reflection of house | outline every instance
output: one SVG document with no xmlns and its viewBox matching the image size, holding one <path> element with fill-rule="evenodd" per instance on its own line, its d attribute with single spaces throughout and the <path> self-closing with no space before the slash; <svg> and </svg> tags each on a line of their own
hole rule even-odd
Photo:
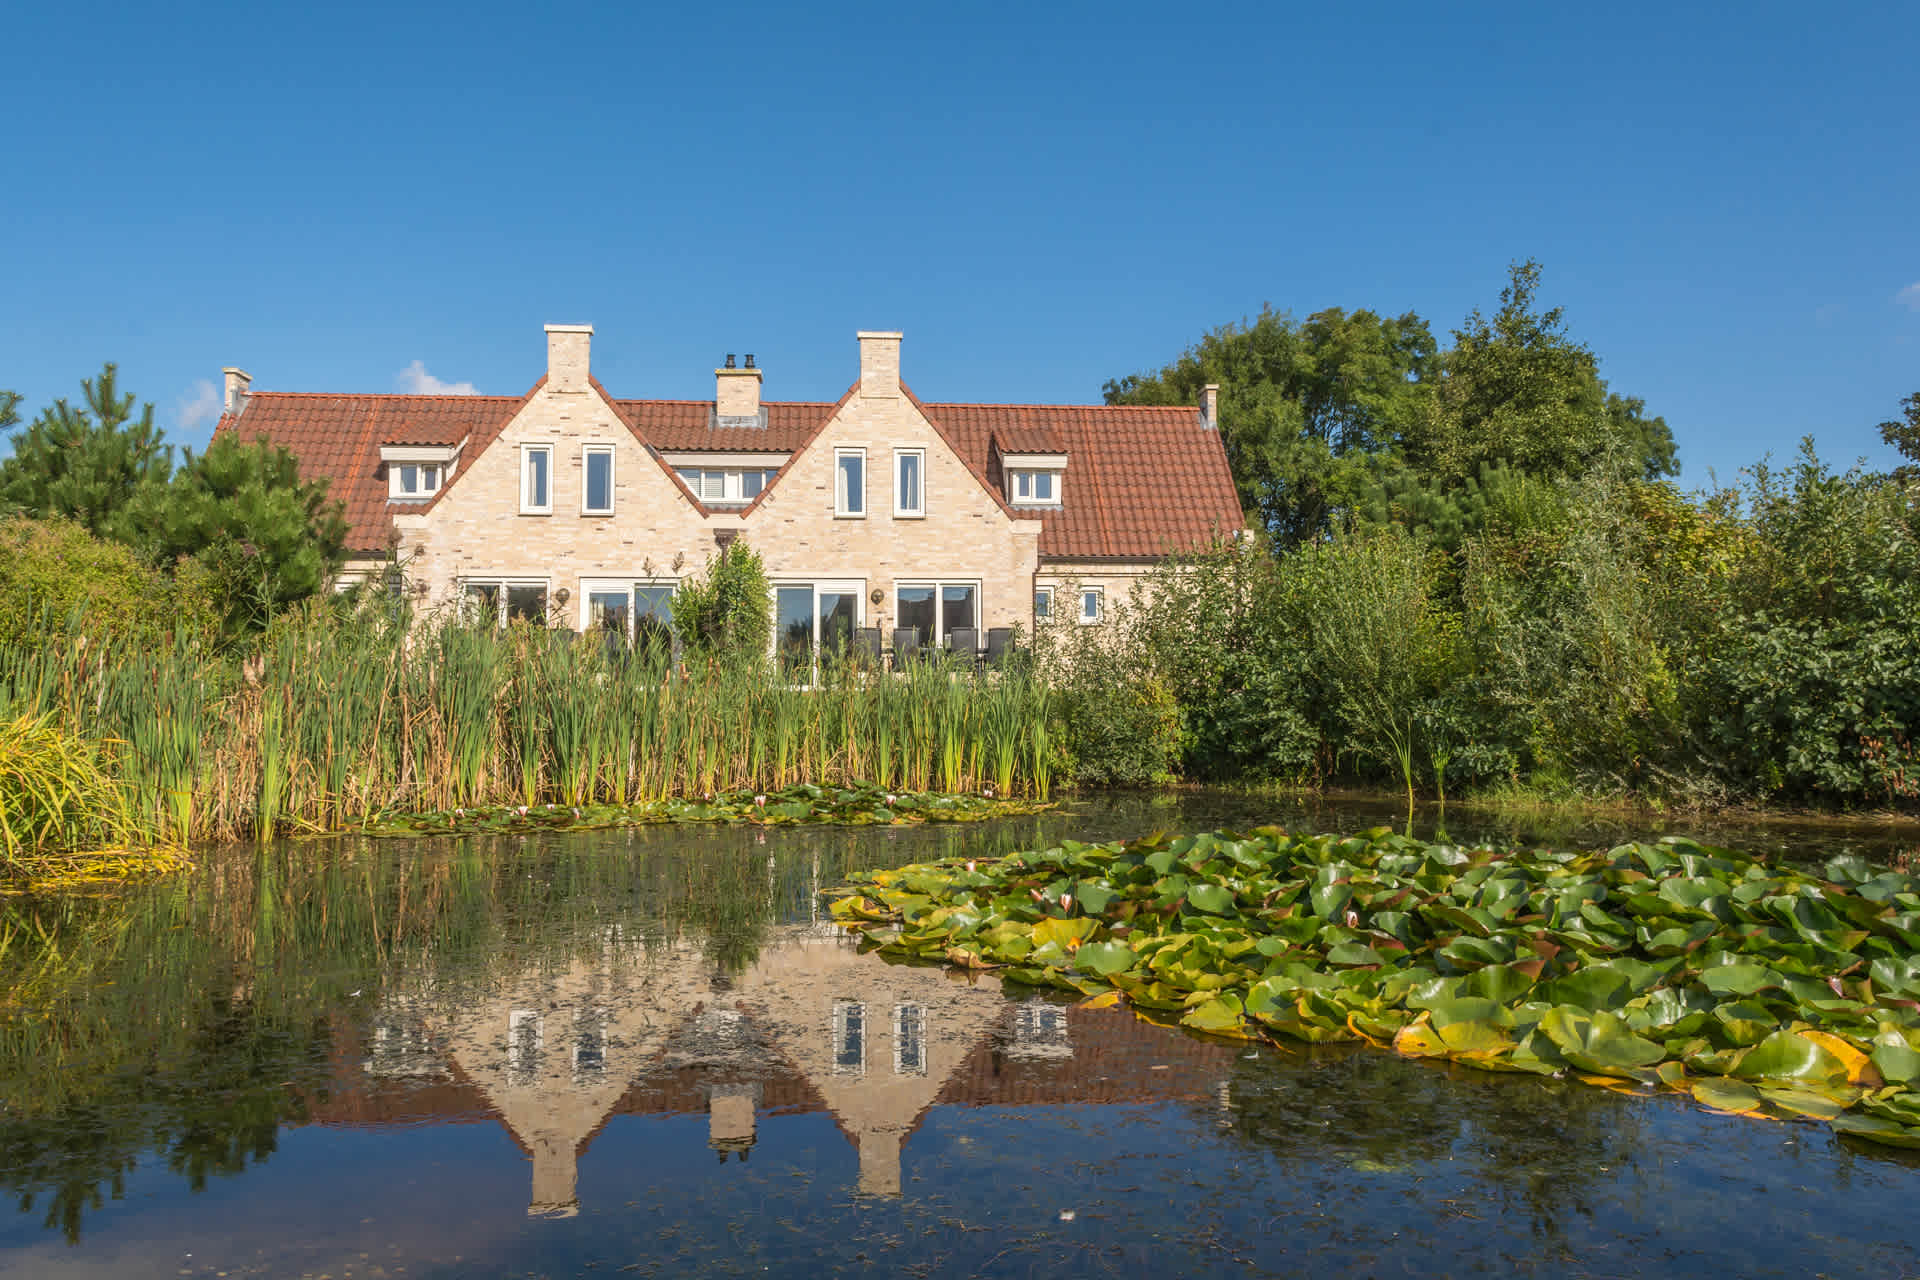
<svg viewBox="0 0 1920 1280">
<path fill-rule="evenodd" d="M 342 1077 L 310 1110 L 318 1122 L 355 1124 L 496 1118 L 532 1161 L 531 1214 L 568 1215 L 578 1207 L 577 1161 L 612 1116 L 705 1113 L 709 1144 L 721 1160 L 750 1158 L 762 1118 L 795 1113 L 829 1113 L 860 1155 L 859 1190 L 876 1196 L 900 1193 L 902 1148 L 933 1106 L 1105 1103 L 1209 1098 L 1231 1070 L 1234 1049 L 1152 1028 L 1120 1010 L 1092 1010 L 1039 999 L 1008 1001 L 991 975 L 968 976 L 930 967 L 893 966 L 857 951 L 852 939 L 798 926 L 772 939 L 751 967 L 729 979 L 698 948 L 683 944 L 517 979 L 458 1009 L 436 1009 L 423 997 L 388 1009 L 337 1054 Z M 382 1046 L 405 1049 L 398 1060 L 381 1057 Z"/>
<path fill-rule="evenodd" d="M 860 332 L 858 379 L 837 403 L 763 401 L 754 360 L 717 369 L 714 401 L 614 400 L 590 372 L 591 326 L 547 326 L 547 373 L 523 397 L 253 393 L 248 374 L 229 368 L 221 430 L 269 438 L 294 452 L 306 477 L 326 476 L 346 507 L 355 574 L 375 572 L 393 547 L 430 605 L 483 600 L 502 615 L 545 616 L 573 629 L 602 623 L 631 631 L 662 615 L 672 586 L 727 541 L 742 535 L 766 560 L 783 643 L 820 644 L 845 627 L 917 628 L 922 643 L 944 643 L 954 630 L 1033 625 L 1038 614 L 1099 621 L 1104 603 L 1170 550 L 1185 550 L 1241 528 L 1242 516 L 1220 438 L 1215 388 L 1195 407 L 924 404 L 901 382 L 901 333 Z"/>
</svg>

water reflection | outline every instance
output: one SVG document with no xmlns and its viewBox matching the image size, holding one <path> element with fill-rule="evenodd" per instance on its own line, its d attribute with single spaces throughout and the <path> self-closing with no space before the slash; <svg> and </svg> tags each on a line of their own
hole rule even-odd
<svg viewBox="0 0 1920 1280">
<path fill-rule="evenodd" d="M 320 1271 L 377 1251 L 412 1274 L 637 1267 L 643 1272 L 868 1269 L 914 1262 L 904 1241 L 933 1240 L 948 1274 L 1241 1272 L 1249 1265 L 1394 1273 L 1582 1265 L 1599 1274 L 1717 1265 L 1750 1272 L 1910 1268 L 1920 1253 L 1897 1211 L 1920 1186 L 1909 1156 L 1837 1143 L 1823 1128 L 1713 1119 L 1680 1100 L 1635 1100 L 1565 1082 L 1493 1076 L 1351 1048 L 1280 1050 L 1200 1039 L 979 976 L 885 963 L 821 921 L 817 891 L 861 867 L 1167 829 L 1291 820 L 1330 828 L 1378 822 L 1364 807 L 1304 815 L 1251 796 L 1090 801 L 1075 812 L 1003 825 L 902 831 L 665 829 L 580 836 L 231 850 L 193 876 L 117 897 L 0 905 L 0 1181 L 23 1211 L 0 1225 L 0 1263 L 31 1272 L 147 1273 L 172 1248 L 186 1270 Z M 1628 1246 L 1645 1252 L 1632 1267 L 1597 1264 Z M 1746 1222 L 1740 1204 L 1767 1195 L 1766 1220 Z"/>
</svg>

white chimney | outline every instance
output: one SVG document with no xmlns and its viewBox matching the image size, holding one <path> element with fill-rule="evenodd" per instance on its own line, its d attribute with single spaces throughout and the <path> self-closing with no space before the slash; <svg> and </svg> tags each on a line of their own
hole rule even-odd
<svg viewBox="0 0 1920 1280">
<path fill-rule="evenodd" d="M 1219 425 L 1218 410 L 1218 400 L 1220 388 L 1218 384 L 1205 384 L 1201 390 L 1200 409 L 1201 426 L 1205 429 L 1217 430 Z"/>
<path fill-rule="evenodd" d="M 903 335 L 900 331 L 860 331 L 856 334 L 860 348 L 860 394 L 872 398 L 897 398 L 900 393 L 900 352 Z"/>
<path fill-rule="evenodd" d="M 549 325 L 545 326 L 548 344 L 547 391 L 584 391 L 589 388 L 590 368 L 590 347 L 593 330 L 591 325 Z"/>
<path fill-rule="evenodd" d="M 754 356 L 750 353 L 745 357 L 745 367 L 736 367 L 734 354 L 728 354 L 724 367 L 716 368 L 716 416 L 720 427 L 757 427 L 761 425 L 759 418 L 762 370 L 756 367 Z"/>
<path fill-rule="evenodd" d="M 228 414 L 238 414 L 243 409 L 250 385 L 251 376 L 243 370 L 235 367 L 226 367 L 222 369 L 224 382 L 224 412 Z"/>
</svg>

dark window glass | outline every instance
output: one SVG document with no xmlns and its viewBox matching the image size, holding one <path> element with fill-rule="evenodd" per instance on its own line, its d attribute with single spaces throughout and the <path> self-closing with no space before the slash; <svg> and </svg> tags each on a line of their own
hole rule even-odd
<svg viewBox="0 0 1920 1280">
<path fill-rule="evenodd" d="M 636 584 L 634 588 L 635 632 L 636 647 L 643 650 L 670 651 L 672 647 L 672 620 L 671 605 L 673 588 L 668 586 Z"/>
<path fill-rule="evenodd" d="M 782 670 L 789 676 L 806 679 L 811 671 L 814 623 L 814 594 L 811 586 L 783 586 L 776 589 L 776 638 Z"/>
<path fill-rule="evenodd" d="M 488 626 L 497 625 L 499 618 L 499 585 L 495 583 L 468 583 L 465 590 L 466 598 L 472 611 L 472 619 L 477 625 Z"/>
<path fill-rule="evenodd" d="M 627 635 L 630 603 L 627 593 L 594 591 L 589 597 L 589 625 L 594 628 L 615 633 L 623 638 Z"/>
<path fill-rule="evenodd" d="M 586 454 L 586 506 L 591 511 L 610 511 L 612 504 L 612 453 L 604 451 L 593 451 Z"/>
<path fill-rule="evenodd" d="M 936 613 L 935 589 L 930 587 L 902 587 L 897 592 L 896 626 L 901 627 L 913 627 L 918 631 L 920 644 L 931 645 L 935 637 Z"/>
<path fill-rule="evenodd" d="M 819 632 L 822 654 L 843 658 L 851 648 L 857 617 L 858 601 L 857 594 L 845 592 L 822 592 L 819 597 Z"/>
<path fill-rule="evenodd" d="M 946 586 L 942 588 L 941 642 L 946 644 L 952 631 L 957 628 L 976 628 L 975 588 L 970 586 Z"/>
<path fill-rule="evenodd" d="M 508 620 L 523 620 L 542 626 L 546 620 L 547 590 L 544 585 L 510 586 L 506 589 Z"/>
</svg>

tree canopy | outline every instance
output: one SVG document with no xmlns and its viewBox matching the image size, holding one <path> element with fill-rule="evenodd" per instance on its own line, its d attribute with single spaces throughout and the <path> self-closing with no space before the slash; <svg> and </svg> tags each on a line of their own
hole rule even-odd
<svg viewBox="0 0 1920 1280">
<path fill-rule="evenodd" d="M 1467 517 L 1443 509 L 1510 475 L 1563 479 L 1600 467 L 1626 475 L 1655 479 L 1678 471 L 1671 432 L 1639 399 L 1612 394 L 1601 378 L 1594 353 L 1568 337 L 1561 308 L 1538 308 L 1539 263 L 1515 263 L 1495 314 L 1470 313 L 1446 350 L 1440 350 L 1425 320 L 1413 313 L 1390 318 L 1366 309 L 1321 311 L 1300 322 L 1266 307 L 1254 321 L 1215 329 L 1164 368 L 1107 382 L 1104 395 L 1110 404 L 1193 404 L 1206 383 L 1220 384 L 1223 440 L 1246 506 L 1283 546 L 1319 537 L 1342 522 L 1386 517 L 1403 523 L 1418 509 L 1455 523 Z M 1427 496 L 1412 506 L 1394 497 L 1416 490 Z"/>
<path fill-rule="evenodd" d="M 82 402 L 77 406 L 62 398 L 41 413 L 24 431 L 15 432 L 12 455 L 0 463 L 0 509 L 41 517 L 60 517 L 72 520 L 97 535 L 136 545 L 139 537 L 132 523 L 137 506 L 156 488 L 165 484 L 171 471 L 171 454 L 153 420 L 153 404 L 147 402 L 135 417 L 133 394 L 119 394 L 116 365 L 107 363 L 97 378 L 84 380 Z M 13 417 L 18 398 L 13 393 L 0 422 Z"/>
</svg>

